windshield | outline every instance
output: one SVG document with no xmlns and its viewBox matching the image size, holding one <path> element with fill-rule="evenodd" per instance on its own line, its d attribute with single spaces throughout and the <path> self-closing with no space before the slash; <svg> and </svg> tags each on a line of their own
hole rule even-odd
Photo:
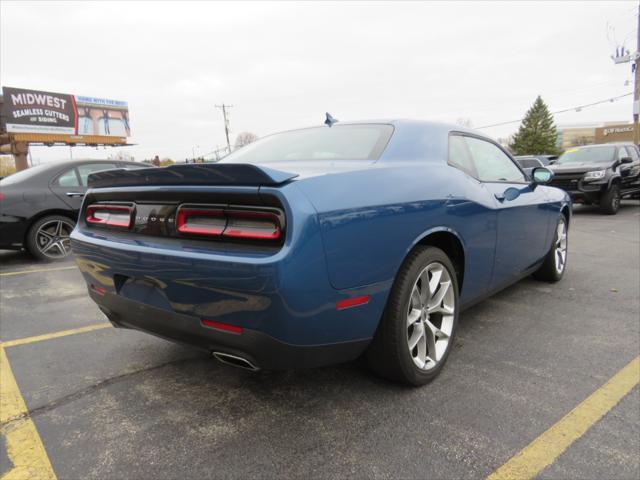
<svg viewBox="0 0 640 480">
<path fill-rule="evenodd" d="M 238 150 L 225 157 L 221 162 L 228 163 L 253 163 L 257 164 L 281 161 L 320 160 L 377 160 L 382 153 L 393 131 L 393 127 L 389 125 L 377 124 L 364 124 L 360 125 L 347 125 L 328 127 L 317 127 L 280 133 L 265 137 Z"/>
<path fill-rule="evenodd" d="M 609 146 L 603 147 L 597 146 L 599 147 L 586 147 L 570 149 L 566 151 L 559 157 L 556 163 L 558 164 L 579 163 L 608 163 L 612 161 L 614 157 L 616 148 L 615 146 Z"/>
<path fill-rule="evenodd" d="M 35 176 L 41 172 L 47 170 L 51 165 L 49 164 L 42 164 L 9 175 L 0 180 L 0 186 L 5 186 L 17 183 L 24 180 L 31 178 Z"/>
</svg>

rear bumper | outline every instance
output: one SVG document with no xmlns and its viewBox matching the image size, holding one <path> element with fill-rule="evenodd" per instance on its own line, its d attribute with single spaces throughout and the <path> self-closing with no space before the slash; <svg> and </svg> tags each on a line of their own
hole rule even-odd
<svg viewBox="0 0 640 480">
<path fill-rule="evenodd" d="M 27 228 L 27 223 L 24 218 L 5 215 L 0 215 L 0 248 L 22 248 Z"/>
<path fill-rule="evenodd" d="M 130 300 L 116 294 L 100 295 L 90 290 L 90 296 L 99 304 L 101 309 L 112 323 L 117 327 L 136 329 L 170 340 L 198 347 L 209 352 L 221 352 L 245 358 L 258 368 L 276 370 L 307 368 L 349 361 L 358 357 L 368 345 L 370 339 L 309 346 L 292 345 L 278 340 L 260 331 L 245 329 L 240 333 L 227 332 L 203 325 L 200 318 L 188 315 L 178 314 Z"/>
<path fill-rule="evenodd" d="M 351 360 L 361 354 L 374 334 L 385 305 L 391 281 L 342 290 L 335 289 L 329 281 L 322 239 L 315 210 L 301 197 L 295 197 L 296 214 L 288 213 L 289 227 L 284 245 L 277 250 L 263 251 L 233 248 L 207 242 L 121 233 L 85 228 L 80 223 L 72 233 L 71 241 L 77 264 L 90 288 L 90 294 L 114 324 L 145 331 L 169 339 L 220 352 L 246 358 L 260 368 L 277 369 L 312 367 Z M 242 328 L 241 335 L 219 330 L 204 325 L 203 319 Z M 367 296 L 369 302 L 350 308 L 338 308 L 339 301 Z"/>
</svg>

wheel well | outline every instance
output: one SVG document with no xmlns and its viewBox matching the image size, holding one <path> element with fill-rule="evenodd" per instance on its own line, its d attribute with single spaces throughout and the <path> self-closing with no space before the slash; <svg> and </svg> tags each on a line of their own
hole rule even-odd
<svg viewBox="0 0 640 480">
<path fill-rule="evenodd" d="M 429 246 L 433 246 L 438 248 L 447 254 L 453 264 L 457 278 L 459 291 L 463 290 L 462 289 L 464 274 L 465 259 L 463 246 L 457 236 L 450 232 L 440 231 L 428 235 L 419 242 L 418 245 Z"/>
<path fill-rule="evenodd" d="M 570 215 L 569 208 L 568 206 L 564 206 L 561 211 L 562 215 L 564 215 L 567 225 L 568 227 L 570 220 Z"/>
<path fill-rule="evenodd" d="M 40 212 L 35 215 L 29 219 L 28 225 L 25 231 L 23 241 L 23 245 L 27 246 L 26 245 L 26 239 L 29 232 L 34 223 L 43 218 L 47 216 L 58 215 L 65 216 L 75 222 L 77 221 L 77 217 L 74 213 L 67 210 L 59 209 L 53 209 Z"/>
</svg>

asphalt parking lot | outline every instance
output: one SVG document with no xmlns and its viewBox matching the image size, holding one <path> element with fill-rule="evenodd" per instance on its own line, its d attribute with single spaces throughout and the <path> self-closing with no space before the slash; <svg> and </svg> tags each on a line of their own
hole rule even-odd
<svg viewBox="0 0 640 480">
<path fill-rule="evenodd" d="M 593 208 L 577 207 L 571 227 L 568 272 L 556 286 L 527 279 L 463 313 L 455 348 L 441 376 L 425 388 L 414 389 L 401 387 L 376 378 L 359 362 L 316 370 L 250 373 L 220 364 L 205 353 L 133 331 L 113 329 L 89 298 L 73 261 L 43 265 L 18 252 L 1 252 L 0 340 L 8 362 L 3 362 L 0 474 L 66 478 L 138 478 L 226 477 L 487 478 L 638 357 L 640 350 L 640 202 L 625 202 L 617 216 L 602 216 Z M 536 475 L 540 478 L 640 478 L 640 389 L 635 378 L 631 392 L 592 425 Z M 19 412 L 22 399 L 28 411 Z"/>
</svg>

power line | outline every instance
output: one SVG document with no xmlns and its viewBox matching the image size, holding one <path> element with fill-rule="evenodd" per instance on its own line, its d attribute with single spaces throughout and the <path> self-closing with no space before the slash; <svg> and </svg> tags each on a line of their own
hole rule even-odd
<svg viewBox="0 0 640 480">
<path fill-rule="evenodd" d="M 605 103 L 609 103 L 625 97 L 630 96 L 634 94 L 634 92 L 630 92 L 625 94 L 609 98 L 595 102 L 564 109 L 552 112 L 550 113 L 555 114 L 565 113 L 570 111 L 574 111 L 579 112 L 583 109 L 586 108 Z M 487 128 L 522 122 L 523 118 L 516 120 L 512 120 L 498 123 L 477 127 L 475 128 L 479 129 Z"/>
</svg>

